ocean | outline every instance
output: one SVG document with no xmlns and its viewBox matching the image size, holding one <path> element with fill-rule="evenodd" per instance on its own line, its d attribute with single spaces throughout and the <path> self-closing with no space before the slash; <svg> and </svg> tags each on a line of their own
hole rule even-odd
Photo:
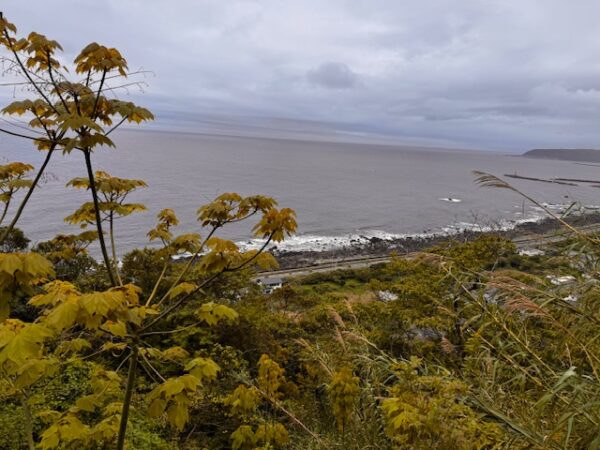
<svg viewBox="0 0 600 450">
<path fill-rule="evenodd" d="M 329 249 L 376 237 L 384 239 L 411 235 L 451 233 L 464 229 L 506 228 L 523 221 L 539 220 L 545 214 L 509 190 L 481 188 L 474 183 L 473 169 L 498 175 L 511 174 L 540 178 L 600 179 L 600 167 L 575 162 L 532 159 L 486 151 L 447 150 L 359 143 L 325 142 L 151 131 L 123 130 L 113 136 L 118 149 L 100 148 L 93 154 L 94 169 L 107 171 L 114 176 L 145 179 L 149 187 L 135 192 L 128 200 L 147 204 L 148 211 L 117 220 L 116 235 L 120 254 L 149 244 L 145 233 L 155 225 L 155 216 L 163 208 L 173 208 L 181 220 L 180 232 L 202 232 L 195 219 L 197 208 L 224 192 L 237 192 L 243 195 L 262 194 L 274 197 L 281 207 L 292 207 L 298 215 L 298 235 L 279 247 L 291 250 L 310 250 Z M 89 193 L 65 187 L 68 179 L 86 175 L 82 154 L 75 151 L 68 155 L 56 154 L 50 164 L 45 181 L 34 194 L 18 225 L 33 242 L 49 239 L 58 233 L 77 233 L 80 228 L 65 223 L 63 219 L 89 198 Z M 508 178 L 511 183 L 557 212 L 575 202 L 595 210 L 600 203 L 598 199 L 599 190 L 589 185 L 568 186 Z M 0 135 L 0 157 L 5 161 L 23 161 L 39 166 L 44 156 L 27 141 Z M 233 225 L 222 234 L 249 247 L 257 245 L 250 232 L 252 223 Z"/>
</svg>

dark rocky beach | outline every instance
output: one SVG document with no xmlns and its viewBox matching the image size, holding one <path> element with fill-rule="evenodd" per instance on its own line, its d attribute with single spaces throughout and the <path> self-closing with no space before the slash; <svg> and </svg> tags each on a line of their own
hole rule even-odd
<svg viewBox="0 0 600 450">
<path fill-rule="evenodd" d="M 423 237 L 409 237 L 397 239 L 383 239 L 375 237 L 369 238 L 367 243 L 358 243 L 331 250 L 315 251 L 281 251 L 276 248 L 271 251 L 277 257 L 281 269 L 308 267 L 327 262 L 358 258 L 380 257 L 387 256 L 393 251 L 400 255 L 422 250 L 435 245 L 446 243 L 450 241 L 465 242 L 472 240 L 484 234 L 494 234 L 513 239 L 521 237 L 533 237 L 565 229 L 558 221 L 552 218 L 548 218 L 539 221 L 519 224 L 510 230 L 474 231 L 464 231 L 449 235 L 440 234 Z M 580 227 L 600 224 L 600 213 L 595 212 L 582 215 L 575 215 L 565 218 L 566 222 L 576 227 Z"/>
</svg>

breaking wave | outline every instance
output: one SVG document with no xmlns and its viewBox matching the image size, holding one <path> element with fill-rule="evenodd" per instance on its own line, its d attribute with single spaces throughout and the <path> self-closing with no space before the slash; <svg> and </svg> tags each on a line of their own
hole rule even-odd
<svg viewBox="0 0 600 450">
<path fill-rule="evenodd" d="M 537 223 L 548 217 L 547 213 L 542 208 L 535 206 L 527 210 L 525 214 L 521 211 L 515 211 L 512 219 L 505 218 L 485 224 L 468 222 L 458 222 L 439 228 L 416 233 L 392 233 L 380 230 L 360 230 L 350 234 L 335 236 L 308 234 L 302 234 L 294 236 L 281 243 L 275 243 L 269 246 L 268 250 L 276 250 L 280 252 L 316 252 L 336 250 L 348 247 L 362 247 L 380 241 L 392 242 L 409 239 L 426 239 L 456 235 L 466 232 L 480 232 L 509 231 L 522 224 L 531 223 Z M 562 214 L 568 210 L 570 214 L 584 214 L 600 210 L 600 206 L 580 206 L 575 210 L 571 204 L 552 204 L 544 203 L 543 206 L 552 212 L 558 215 Z M 261 248 L 264 244 L 264 239 L 252 239 L 237 243 L 241 249 L 246 251 Z M 521 207 L 515 205 L 515 209 Z"/>
</svg>

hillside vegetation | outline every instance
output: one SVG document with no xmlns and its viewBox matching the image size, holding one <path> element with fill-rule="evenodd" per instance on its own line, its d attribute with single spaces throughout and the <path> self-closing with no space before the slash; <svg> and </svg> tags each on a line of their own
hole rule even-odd
<svg viewBox="0 0 600 450">
<path fill-rule="evenodd" d="M 132 401 L 133 413 L 128 441 L 132 448 L 246 449 L 259 448 L 374 448 L 471 449 L 496 448 L 594 448 L 600 440 L 598 429 L 598 307 L 600 292 L 594 279 L 599 256 L 591 244 L 574 239 L 551 248 L 545 255 L 531 256 L 519 255 L 510 241 L 489 234 L 469 244 L 448 243 L 408 259 L 400 258 L 373 268 L 312 275 L 293 281 L 268 296 L 249 280 L 250 271 L 226 278 L 199 299 L 192 301 L 147 338 L 149 348 Z M 49 373 L 27 390 L 35 434 L 48 449 L 46 422 L 54 415 L 77 414 L 77 422 L 87 433 L 61 434 L 60 447 L 111 448 L 110 440 L 91 440 L 92 425 L 103 417 L 96 404 L 99 377 L 113 379 L 113 395 L 118 399 L 123 364 L 129 354 L 124 346 L 98 335 L 89 342 L 102 353 L 91 360 L 94 353 L 75 330 L 47 348 L 61 364 L 61 370 Z M 213 361 L 202 369 L 213 374 L 187 406 L 188 418 L 184 423 L 172 422 L 168 416 L 153 414 L 153 396 L 162 379 L 182 373 L 181 362 L 194 356 Z M 15 397 L 4 398 L 0 411 L 0 440 L 7 449 L 24 449 L 26 412 Z M 140 269 L 149 274 L 160 269 L 153 250 L 131 252 L 121 273 L 124 280 L 142 282 Z M 198 321 L 198 314 L 208 305 L 222 305 L 225 317 Z M 97 282 L 97 273 L 85 271 L 68 280 L 81 288 Z M 17 303 L 14 314 L 24 320 L 37 316 L 36 309 Z"/>
<path fill-rule="evenodd" d="M 115 91 L 135 85 L 135 76 L 118 50 L 92 42 L 68 64 L 59 43 L 35 32 L 19 38 L 16 27 L 0 15 L 0 40 L 7 69 L 20 78 L 17 91 L 27 98 L 13 101 L 1 111 L 20 126 L 0 131 L 24 138 L 45 155 L 39 168 L 17 161 L 0 165 L 0 438 L 0 448 L 10 450 L 95 449 L 263 449 L 596 449 L 600 447 L 599 238 L 579 233 L 572 225 L 555 216 L 574 237 L 541 256 L 521 256 L 511 241 L 490 234 L 463 245 L 451 242 L 373 268 L 314 275 L 290 283 L 267 296 L 252 280 L 258 270 L 276 269 L 278 263 L 266 249 L 296 233 L 295 213 L 269 197 L 226 192 L 196 209 L 197 224 L 191 232 L 178 233 L 179 218 L 171 208 L 158 212 L 155 227 L 145 233 L 151 246 L 134 250 L 118 258 L 117 224 L 147 207 L 133 200 L 146 183 L 94 170 L 96 152 L 115 145 L 110 134 L 124 123 L 138 124 L 154 119 L 149 110 L 115 97 Z M 66 188 L 84 190 L 90 197 L 64 220 L 82 228 L 78 234 L 61 234 L 33 246 L 17 226 L 51 159 L 77 156 L 87 176 L 71 180 Z M 244 251 L 236 243 L 218 236 L 224 228 L 242 222 L 264 243 L 259 250 Z M 481 185 L 520 192 L 491 174 L 477 173 Z M 100 250 L 100 263 L 86 251 L 95 242 Z"/>
</svg>

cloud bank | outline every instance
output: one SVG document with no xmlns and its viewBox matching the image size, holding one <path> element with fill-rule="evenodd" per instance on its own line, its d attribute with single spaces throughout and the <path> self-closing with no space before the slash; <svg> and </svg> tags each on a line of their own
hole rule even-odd
<svg viewBox="0 0 600 450">
<path fill-rule="evenodd" d="M 287 0 L 231 0 L 226 2 L 202 0 L 56 0 L 7 3 L 3 13 L 24 32 L 36 30 L 60 41 L 70 58 L 84 45 L 93 40 L 119 48 L 132 66 L 151 70 L 145 95 L 133 91 L 129 94 L 158 113 L 158 125 L 167 127 L 179 121 L 193 125 L 190 114 L 238 118 L 260 118 L 328 124 L 329 128 L 354 133 L 392 136 L 400 141 L 420 140 L 459 146 L 521 151 L 531 147 L 560 146 L 600 147 L 600 29 L 597 25 L 600 3 L 590 0 L 567 2 L 560 0 L 485 0 L 399 2 L 391 0 Z"/>
</svg>

